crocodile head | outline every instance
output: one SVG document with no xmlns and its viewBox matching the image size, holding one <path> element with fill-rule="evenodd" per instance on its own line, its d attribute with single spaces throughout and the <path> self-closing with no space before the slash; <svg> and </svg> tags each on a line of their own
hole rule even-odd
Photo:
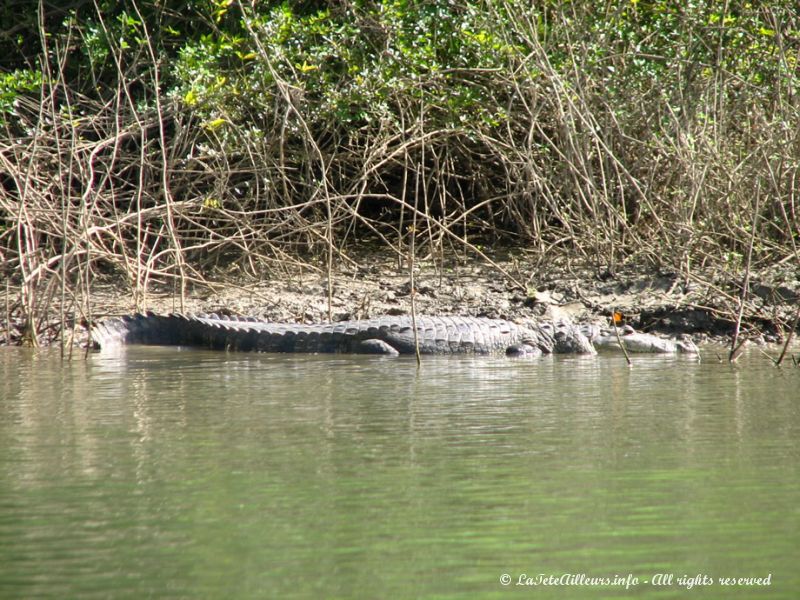
<svg viewBox="0 0 800 600">
<path fill-rule="evenodd" d="M 688 338 L 675 340 L 663 338 L 650 334 L 637 332 L 629 329 L 621 329 L 619 337 L 612 331 L 604 330 L 591 340 L 597 349 L 619 349 L 620 341 L 628 352 L 639 353 L 675 353 L 698 354 L 699 350 L 696 344 Z"/>
</svg>

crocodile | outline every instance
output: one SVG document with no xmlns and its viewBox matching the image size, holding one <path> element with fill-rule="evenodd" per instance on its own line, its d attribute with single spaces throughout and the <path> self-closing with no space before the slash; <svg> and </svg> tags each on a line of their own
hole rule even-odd
<svg viewBox="0 0 800 600">
<path fill-rule="evenodd" d="M 389 316 L 324 324 L 271 323 L 251 317 L 219 316 L 215 314 L 186 315 L 175 313 L 164 315 L 146 313 L 105 319 L 92 328 L 91 334 L 95 347 L 102 349 L 131 344 L 186 346 L 235 351 L 311 353 L 350 353 L 387 355 L 414 354 L 418 347 L 420 354 L 504 354 L 514 356 L 536 356 L 555 353 L 597 354 L 598 349 L 619 349 L 621 342 L 629 352 L 672 353 L 697 353 L 697 347 L 689 340 L 670 340 L 635 331 L 627 326 L 616 331 L 593 324 L 575 324 L 568 322 L 544 322 L 519 324 L 507 320 L 482 317 L 452 316 Z"/>
</svg>

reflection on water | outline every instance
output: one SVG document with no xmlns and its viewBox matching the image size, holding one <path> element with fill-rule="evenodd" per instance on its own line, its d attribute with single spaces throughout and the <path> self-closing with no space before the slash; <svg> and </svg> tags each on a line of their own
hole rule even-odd
<svg viewBox="0 0 800 600">
<path fill-rule="evenodd" d="M 453 358 L 427 359 L 419 373 L 413 360 L 350 356 L 235 355 L 168 348 L 136 348 L 62 365 L 55 353 L 0 348 L 0 597 L 266 597 L 499 597 L 509 593 L 499 576 L 528 574 L 651 577 L 655 574 L 772 577 L 769 588 L 714 588 L 711 596 L 790 597 L 800 586 L 796 565 L 800 556 L 800 417 L 797 370 L 776 370 L 759 355 L 747 356 L 738 367 L 683 358 L 638 356 L 630 369 L 619 356 L 549 358 L 541 360 Z M 596 587 L 527 589 L 554 597 L 599 596 Z M 683 597 L 687 590 L 675 583 L 658 590 L 665 597 Z M 653 592 L 651 585 L 640 583 L 638 591 L 605 590 L 606 595 Z"/>
</svg>

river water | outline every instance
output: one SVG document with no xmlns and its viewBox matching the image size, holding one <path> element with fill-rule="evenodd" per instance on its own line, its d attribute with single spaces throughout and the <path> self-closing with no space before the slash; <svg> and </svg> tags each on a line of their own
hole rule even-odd
<svg viewBox="0 0 800 600">
<path fill-rule="evenodd" d="M 115 355 L 95 354 L 63 364 L 55 352 L 0 348 L 0 598 L 405 598 L 604 597 L 686 597 L 689 586 L 704 597 L 797 598 L 800 576 L 800 369 L 776 367 L 755 351 L 731 367 L 706 350 L 703 360 L 637 355 L 631 368 L 618 356 L 536 358 L 428 358 L 418 372 L 414 359 L 355 356 L 264 355 L 137 347 Z"/>
</svg>

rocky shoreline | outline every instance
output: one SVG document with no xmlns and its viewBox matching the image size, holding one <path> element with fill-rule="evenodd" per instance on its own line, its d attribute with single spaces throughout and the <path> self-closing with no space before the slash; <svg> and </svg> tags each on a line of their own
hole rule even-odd
<svg viewBox="0 0 800 600">
<path fill-rule="evenodd" d="M 695 343 L 712 342 L 729 343 L 737 317 L 742 284 L 701 273 L 687 276 L 671 272 L 647 272 L 631 268 L 610 271 L 555 263 L 546 268 L 515 259 L 486 261 L 454 262 L 443 267 L 427 262 L 415 266 L 414 299 L 416 314 L 485 316 L 512 320 L 531 319 L 566 319 L 608 323 L 615 312 L 637 330 L 669 336 L 690 336 Z M 233 272 L 224 273 L 212 283 L 188 290 L 183 307 L 171 285 L 154 286 L 146 299 L 145 309 L 160 313 L 179 312 L 248 315 L 272 321 L 315 323 L 328 321 L 328 278 L 322 269 L 300 269 L 260 281 L 244 280 Z M 333 321 L 410 313 L 412 300 L 409 270 L 380 255 L 364 257 L 332 273 L 330 315 Z M 785 271 L 751 278 L 750 291 L 745 300 L 741 330 L 742 338 L 758 344 L 783 342 L 797 314 L 800 301 L 800 282 Z M 131 290 L 112 277 L 93 282 L 90 305 L 93 319 L 135 312 Z M 24 342 L 23 316 L 12 291 L 0 304 L 10 307 L 11 323 L 0 328 L 0 344 L 18 345 Z M 59 307 L 50 305 L 49 315 L 37 324 L 39 346 L 58 342 L 60 326 Z M 87 339 L 84 317 L 76 317 L 71 324 L 74 344 L 85 346 Z"/>
</svg>

